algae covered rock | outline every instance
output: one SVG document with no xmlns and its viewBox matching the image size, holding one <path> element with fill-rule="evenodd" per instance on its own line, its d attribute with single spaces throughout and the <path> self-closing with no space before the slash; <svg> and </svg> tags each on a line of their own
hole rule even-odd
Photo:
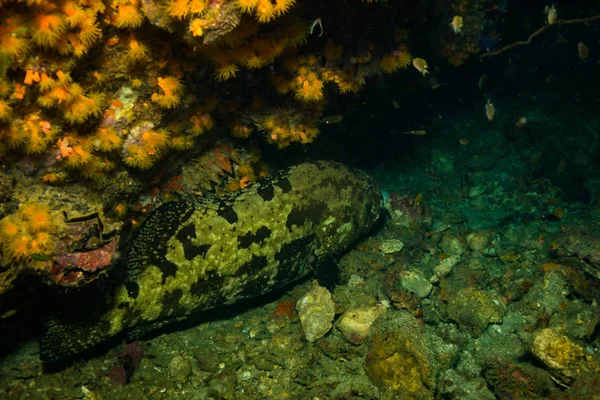
<svg viewBox="0 0 600 400">
<path fill-rule="evenodd" d="M 428 327 L 420 324 L 409 312 L 383 313 L 376 321 L 372 327 L 373 335 L 369 341 L 367 355 L 364 362 L 364 370 L 373 383 L 377 385 L 382 392 L 382 399 L 433 399 L 441 372 L 448 369 L 456 359 L 457 346 L 446 343 Z"/>
<path fill-rule="evenodd" d="M 365 371 L 374 383 L 385 390 L 390 390 L 398 395 L 398 398 L 427 399 L 433 399 L 434 376 L 431 363 L 426 352 L 415 339 L 397 332 L 393 332 L 388 334 L 378 335 L 372 340 L 364 365 Z"/>
<path fill-rule="evenodd" d="M 593 373 L 600 374 L 600 365 L 597 360 L 580 346 L 571 341 L 568 337 L 560 334 L 551 328 L 546 328 L 534 333 L 532 348 L 532 352 L 550 371 L 554 379 L 562 385 L 569 385 L 578 377 L 588 373 Z"/>
<path fill-rule="evenodd" d="M 449 299 L 446 310 L 449 317 L 459 325 L 461 329 L 465 329 L 474 337 L 480 336 L 490 323 L 502 323 L 505 310 L 505 306 L 500 299 L 501 298 L 489 292 L 470 287 L 459 290 L 455 295 L 449 297 Z"/>
<path fill-rule="evenodd" d="M 335 313 L 334 310 L 334 304 L 330 293 L 326 288 L 322 287 L 315 283 L 310 291 L 297 302 L 296 306 L 304 333 L 306 338 L 309 342 L 314 342 L 325 335 L 331 328 Z"/>
</svg>

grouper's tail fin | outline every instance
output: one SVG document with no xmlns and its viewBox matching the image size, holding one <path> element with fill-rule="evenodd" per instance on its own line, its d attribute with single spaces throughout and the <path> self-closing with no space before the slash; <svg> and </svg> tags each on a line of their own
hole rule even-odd
<svg viewBox="0 0 600 400">
<path fill-rule="evenodd" d="M 47 321 L 44 326 L 45 330 L 40 341 L 40 358 L 43 363 L 56 363 L 66 361 L 105 341 L 111 337 L 108 324 L 94 320 L 75 320 L 54 318 Z"/>
</svg>

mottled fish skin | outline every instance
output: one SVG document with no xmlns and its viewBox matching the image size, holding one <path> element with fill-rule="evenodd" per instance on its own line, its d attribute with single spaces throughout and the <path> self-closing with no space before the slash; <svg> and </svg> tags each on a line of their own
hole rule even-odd
<svg viewBox="0 0 600 400">
<path fill-rule="evenodd" d="M 54 362 L 69 358 L 125 330 L 134 330 L 144 326 L 158 326 L 163 321 L 180 319 L 194 313 L 256 297 L 306 276 L 320 261 L 339 255 L 373 227 L 381 212 L 382 202 L 379 188 L 368 175 L 335 162 L 319 161 L 299 165 L 283 170 L 240 191 L 221 198 L 196 202 L 172 202 L 159 207 L 146 219 L 133 239 L 127 259 L 127 276 L 122 284 L 116 288 L 111 302 L 112 307 L 91 324 L 51 322 L 41 342 L 41 357 L 43 361 Z"/>
</svg>

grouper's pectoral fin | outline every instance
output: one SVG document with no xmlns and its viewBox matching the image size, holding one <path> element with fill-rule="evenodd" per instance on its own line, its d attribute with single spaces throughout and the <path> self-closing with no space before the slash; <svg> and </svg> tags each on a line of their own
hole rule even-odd
<svg viewBox="0 0 600 400">
<path fill-rule="evenodd" d="M 189 316 L 185 315 L 185 316 L 176 317 L 150 322 L 141 324 L 131 328 L 127 330 L 125 334 L 127 341 L 133 341 L 138 340 L 142 338 L 151 333 L 154 335 L 160 333 L 158 332 L 161 328 L 169 326 L 172 329 L 177 329 L 176 323 L 181 322 L 186 322 L 190 320 Z"/>
<path fill-rule="evenodd" d="M 314 273 L 317 280 L 320 286 L 324 287 L 331 291 L 340 283 L 340 277 L 337 257 L 330 255 L 321 258 L 316 264 L 314 269 Z"/>
<path fill-rule="evenodd" d="M 71 359 L 75 356 L 109 339 L 111 336 L 108 322 L 95 320 L 76 320 L 52 318 L 45 323 L 45 331 L 40 340 L 40 358 L 43 363 L 55 363 Z"/>
</svg>

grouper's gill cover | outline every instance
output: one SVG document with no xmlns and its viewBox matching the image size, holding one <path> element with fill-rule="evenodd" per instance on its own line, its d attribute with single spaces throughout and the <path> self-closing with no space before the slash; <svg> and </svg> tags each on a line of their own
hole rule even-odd
<svg viewBox="0 0 600 400">
<path fill-rule="evenodd" d="M 156 209 L 144 222 L 132 240 L 127 258 L 127 277 L 114 290 L 105 311 L 91 321 L 51 320 L 41 341 L 41 359 L 47 362 L 59 361 L 77 354 L 123 331 L 143 333 L 169 321 L 181 319 L 193 313 L 255 297 L 294 281 L 310 273 L 319 262 L 343 252 L 358 238 L 370 230 L 380 215 L 382 201 L 379 189 L 370 176 L 335 162 L 320 161 L 299 165 L 283 170 L 240 191 L 218 199 L 204 200 L 197 202 L 170 202 Z"/>
</svg>

